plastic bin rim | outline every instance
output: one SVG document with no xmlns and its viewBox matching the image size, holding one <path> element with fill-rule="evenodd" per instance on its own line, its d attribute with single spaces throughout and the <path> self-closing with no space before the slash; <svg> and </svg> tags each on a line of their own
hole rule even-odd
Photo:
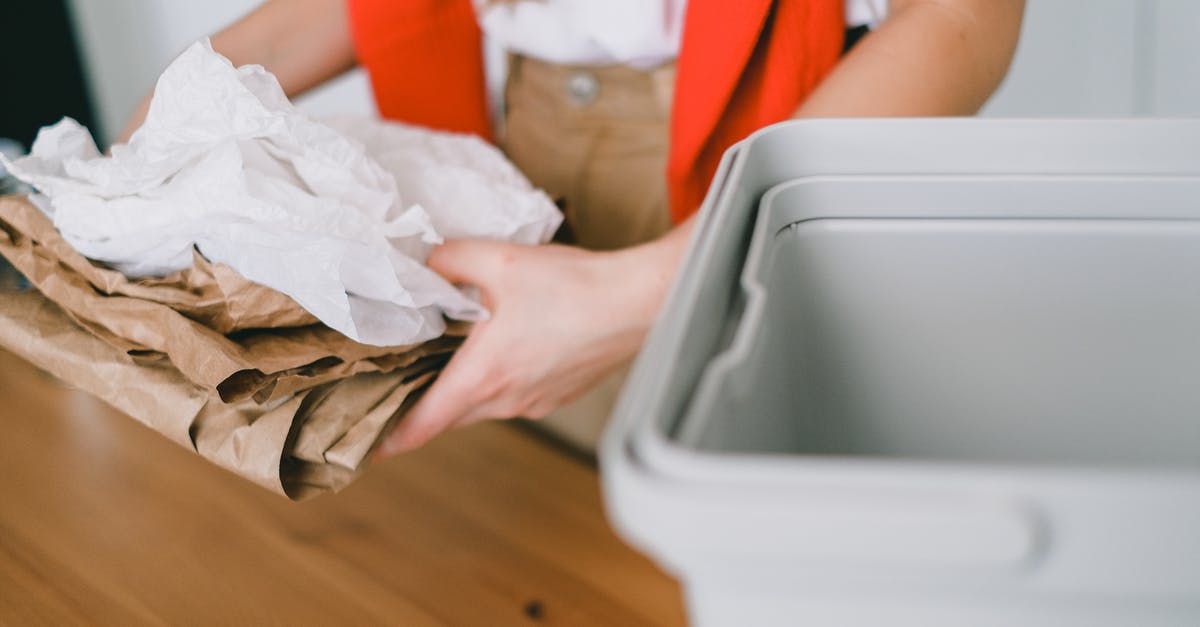
<svg viewBox="0 0 1200 627">
<path fill-rule="evenodd" d="M 885 482 L 927 487 L 978 481 L 998 480 L 1135 483 L 1180 481 L 1192 484 L 1200 480 L 1200 470 L 1181 468 L 1116 467 L 1079 465 L 1013 464 L 844 456 L 828 457 L 698 452 L 668 440 L 658 416 L 637 416 L 623 408 L 630 399 L 623 398 L 601 450 L 602 466 L 621 463 L 649 480 L 710 486 L 715 482 L 731 486 L 768 483 L 802 485 L 857 484 L 879 486 L 883 477 Z M 702 239 L 713 237 L 714 226 L 730 212 L 729 197 L 735 192 L 730 182 L 742 180 L 749 155 L 782 133 L 819 135 L 853 128 L 865 130 L 957 128 L 966 129 L 988 127 L 987 133 L 1015 131 L 1048 125 L 1075 133 L 1144 131 L 1154 127 L 1164 131 L 1185 130 L 1200 137 L 1200 118 L 1093 118 L 1065 119 L 1043 118 L 980 119 L 958 118 L 791 120 L 760 129 L 727 150 L 703 205 L 684 263 L 701 248 Z M 673 284 L 660 318 L 685 307 L 684 297 L 699 278 L 688 272 Z M 1196 148 L 1198 162 L 1176 171 L 1153 173 L 1159 175 L 1200 176 L 1200 148 Z M 682 338 L 682 329 L 662 334 L 659 348 L 675 349 Z M 1066 175 L 1148 174 L 1141 171 L 1067 170 Z M 825 175 L 818 173 L 772 182 L 760 197 L 796 180 Z M 876 176 L 918 174 L 899 170 L 895 172 L 848 173 L 835 176 Z M 983 174 L 1020 176 L 1029 173 L 1007 170 Z M 943 176 L 949 173 L 938 172 L 926 174 Z"/>
</svg>

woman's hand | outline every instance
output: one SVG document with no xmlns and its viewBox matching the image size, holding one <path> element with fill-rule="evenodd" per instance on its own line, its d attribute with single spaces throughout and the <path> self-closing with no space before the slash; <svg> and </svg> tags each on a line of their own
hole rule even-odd
<svg viewBox="0 0 1200 627">
<path fill-rule="evenodd" d="M 428 265 L 453 282 L 479 287 L 491 318 L 477 325 L 434 384 L 381 445 L 376 456 L 384 457 L 420 446 L 444 430 L 491 418 L 525 417 L 540 418 L 561 405 L 572 401 L 636 353 L 655 317 L 682 251 L 690 227 L 678 229 L 657 242 L 621 251 L 597 253 L 558 245 L 530 246 L 471 240 L 451 241 L 435 250 Z"/>
</svg>

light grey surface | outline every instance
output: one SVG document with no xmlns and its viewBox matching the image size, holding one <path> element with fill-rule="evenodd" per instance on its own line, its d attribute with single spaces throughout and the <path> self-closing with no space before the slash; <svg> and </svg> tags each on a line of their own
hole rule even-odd
<svg viewBox="0 0 1200 627">
<path fill-rule="evenodd" d="M 1014 183 L 1029 177 L 1066 176 L 1115 177 L 1200 175 L 1200 120 L 1020 120 L 924 119 L 916 120 L 830 120 L 782 123 L 756 133 L 728 153 L 706 199 L 689 252 L 660 318 L 672 320 L 671 325 L 659 325 L 641 353 L 647 371 L 627 386 L 615 413 L 619 418 L 626 403 L 650 417 L 644 420 L 630 419 L 629 428 L 638 431 L 631 443 L 642 457 L 677 460 L 676 451 L 663 446 L 662 434 L 673 432 L 706 364 L 720 345 L 728 342 L 726 321 L 737 317 L 743 304 L 737 284 L 749 245 L 758 202 L 771 187 L 797 179 L 818 176 L 1009 176 Z"/>
<path fill-rule="evenodd" d="M 808 179 L 769 192 L 758 220 L 768 221 L 769 241 L 753 249 L 742 280 L 762 286 L 765 302 L 759 319 L 742 321 L 737 332 L 749 334 L 752 348 L 698 389 L 683 439 L 707 450 L 878 456 L 979 462 L 1200 467 L 1200 385 L 1200 283 L 1200 179 L 1150 177 L 1119 179 L 1051 177 L 1044 180 L 977 177 L 840 178 Z"/>
<path fill-rule="evenodd" d="M 1200 2 L 1188 0 L 1027 0 L 1021 36 L 1008 77 L 984 108 L 982 115 L 996 117 L 1054 116 L 1065 117 L 1094 116 L 1200 115 L 1200 39 L 1194 36 L 1200 17 Z"/>
</svg>

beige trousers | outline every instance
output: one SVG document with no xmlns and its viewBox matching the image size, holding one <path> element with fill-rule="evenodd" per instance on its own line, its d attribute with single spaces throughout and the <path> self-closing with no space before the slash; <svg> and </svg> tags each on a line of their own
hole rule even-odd
<svg viewBox="0 0 1200 627">
<path fill-rule="evenodd" d="M 622 66 L 598 67 L 569 67 L 517 56 L 511 57 L 505 93 L 505 121 L 501 145 L 508 156 L 533 182 L 562 203 L 567 223 L 557 239 L 589 249 L 607 250 L 627 247 L 654 239 L 670 229 L 665 187 L 669 121 L 675 67 L 669 64 L 646 72 Z M 541 426 L 581 450 L 593 452 L 628 370 L 625 366 L 577 401 L 539 422 Z"/>
</svg>

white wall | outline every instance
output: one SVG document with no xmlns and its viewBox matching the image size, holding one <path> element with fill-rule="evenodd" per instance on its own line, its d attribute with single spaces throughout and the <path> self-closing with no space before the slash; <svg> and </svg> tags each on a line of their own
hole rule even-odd
<svg viewBox="0 0 1200 627">
<path fill-rule="evenodd" d="M 111 136 L 122 129 L 134 107 L 149 91 L 164 67 L 190 43 L 220 29 L 255 7 L 260 0 L 205 0 L 198 2 L 179 0 L 70 0 L 76 31 L 80 37 L 89 84 L 101 128 L 92 130 L 99 141 L 106 144 Z M 341 113 L 373 113 L 375 109 L 366 75 L 355 70 L 297 100 L 300 106 L 318 115 Z"/>
<path fill-rule="evenodd" d="M 990 116 L 1075 116 L 1200 115 L 1200 0 L 1029 0 L 1022 38 L 1010 77 L 984 110 Z M 149 89 L 165 64 L 189 43 L 224 26 L 257 5 L 257 0 L 71 0 L 102 128 L 98 135 L 105 139 L 122 128 L 130 111 Z M 367 113 L 375 111 L 365 75 L 356 71 L 302 99 L 300 105 L 317 113 Z"/>
<path fill-rule="evenodd" d="M 1193 0 L 1028 0 L 1021 42 L 1008 78 L 983 111 L 986 116 L 1077 116 L 1200 115 L 1200 39 L 1195 36 L 1200 27 L 1200 2 Z"/>
</svg>

